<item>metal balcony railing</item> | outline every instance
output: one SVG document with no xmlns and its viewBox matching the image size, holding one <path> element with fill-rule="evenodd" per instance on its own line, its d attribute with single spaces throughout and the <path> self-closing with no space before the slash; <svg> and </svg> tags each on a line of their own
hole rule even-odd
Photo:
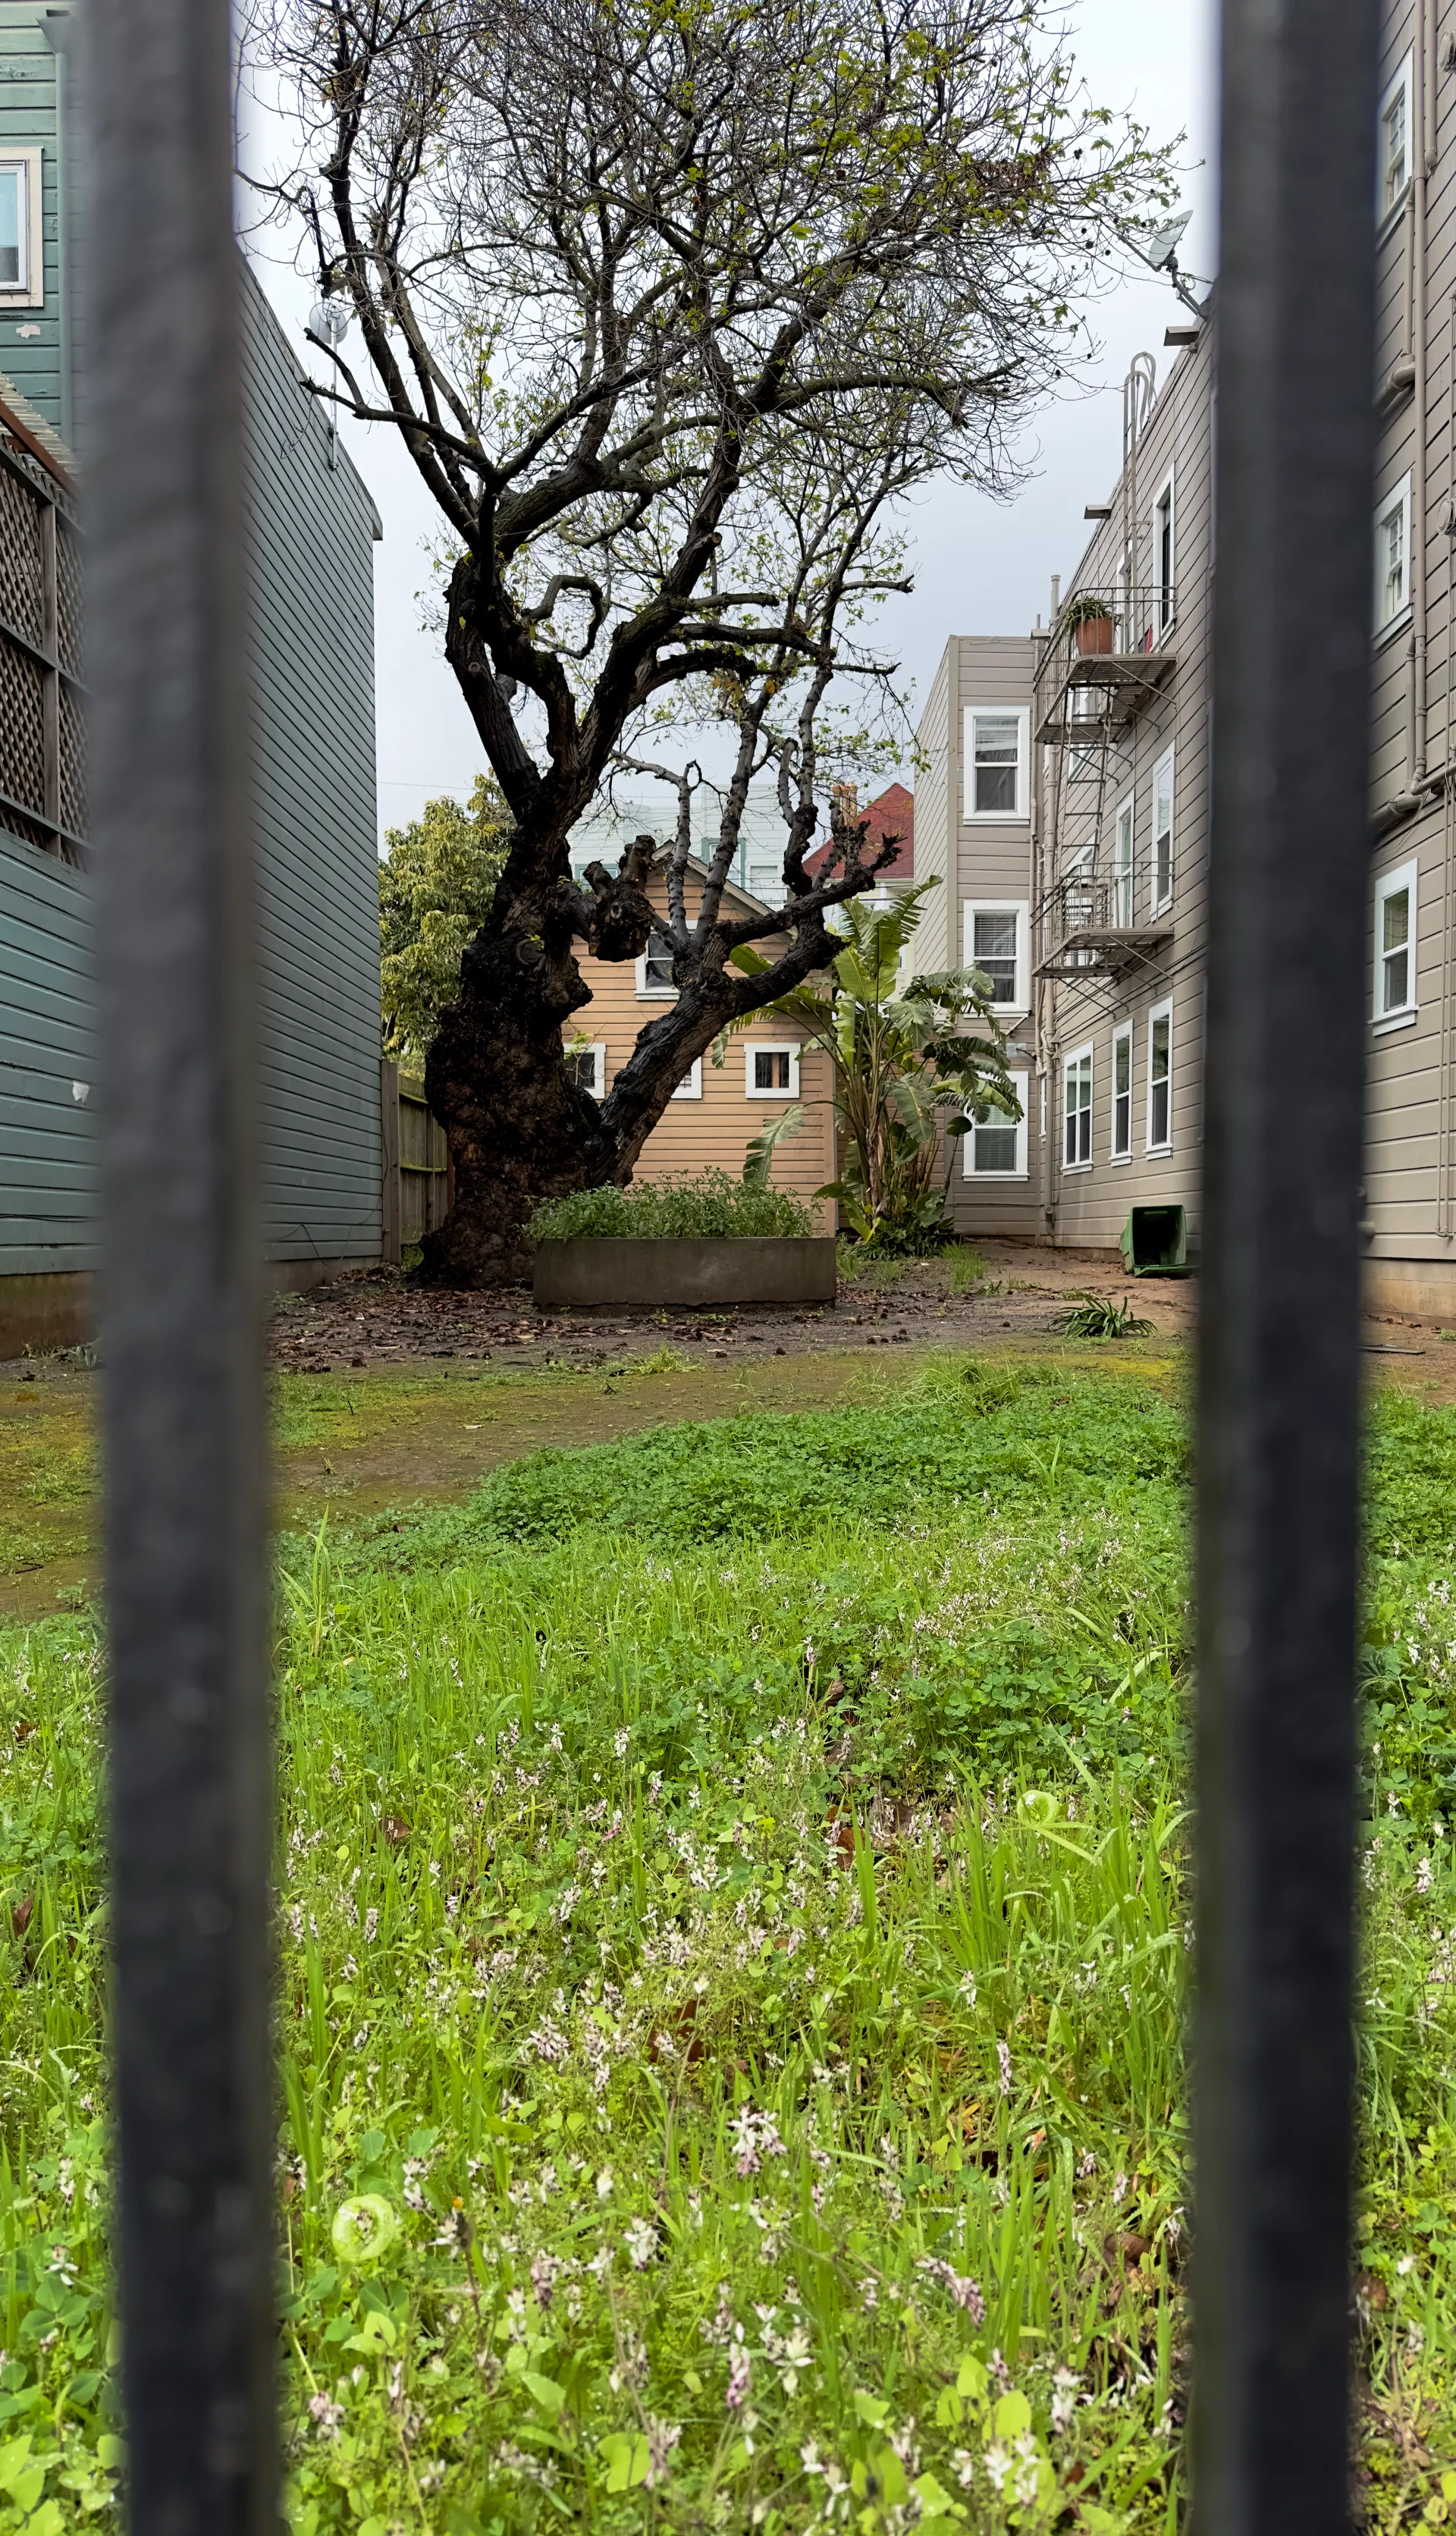
<svg viewBox="0 0 1456 2536">
<path fill-rule="evenodd" d="M 1038 976 L 1074 978 L 1093 973 L 1111 979 L 1121 978 L 1155 958 L 1173 938 L 1171 871 L 1159 872 L 1140 860 L 1122 870 L 1084 870 L 1063 875 L 1051 884 L 1038 908 Z"/>
<path fill-rule="evenodd" d="M 1132 586 L 1120 581 L 1081 585 L 1064 603 L 1037 670 L 1037 737 L 1046 745 L 1089 745 L 1136 719 L 1176 666 L 1172 640 L 1176 627 L 1177 588 L 1173 582 Z"/>
</svg>

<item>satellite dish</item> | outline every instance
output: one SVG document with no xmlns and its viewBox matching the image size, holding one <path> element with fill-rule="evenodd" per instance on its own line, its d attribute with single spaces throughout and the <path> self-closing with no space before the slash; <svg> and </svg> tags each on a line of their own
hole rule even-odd
<svg viewBox="0 0 1456 2536">
<path fill-rule="evenodd" d="M 307 324 L 307 333 L 320 343 L 337 350 L 345 341 L 352 321 L 352 312 L 347 297 L 331 295 L 318 300 L 310 312 Z"/>
<path fill-rule="evenodd" d="M 1185 210 L 1178 213 L 1166 224 L 1154 233 L 1140 251 L 1147 263 L 1155 269 L 1167 269 L 1174 264 L 1177 249 L 1192 219 L 1191 210 Z"/>
</svg>

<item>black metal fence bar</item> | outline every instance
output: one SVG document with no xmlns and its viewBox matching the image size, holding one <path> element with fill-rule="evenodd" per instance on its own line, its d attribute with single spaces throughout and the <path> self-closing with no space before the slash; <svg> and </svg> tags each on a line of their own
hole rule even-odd
<svg viewBox="0 0 1456 2536">
<path fill-rule="evenodd" d="M 1355 1658 L 1358 1537 L 1359 1279 L 1372 463 L 1376 0 L 1225 0 L 1212 874 L 1200 1466 L 1198 2008 L 1195 2044 L 1194 2517 L 1200 2536 L 1327 2536 L 1348 2526 Z"/>
<path fill-rule="evenodd" d="M 227 0 L 107 0 L 88 15 L 89 313 L 83 437 L 95 537 L 90 590 L 103 1140 L 103 1290 L 115 2027 L 120 2159 L 120 2267 L 131 2524 L 140 2536 L 275 2536 L 279 2511 L 272 2383 L 275 2293 L 266 1927 L 270 1839 L 258 1241 L 253 1198 L 250 912 L 240 446 Z"/>
</svg>

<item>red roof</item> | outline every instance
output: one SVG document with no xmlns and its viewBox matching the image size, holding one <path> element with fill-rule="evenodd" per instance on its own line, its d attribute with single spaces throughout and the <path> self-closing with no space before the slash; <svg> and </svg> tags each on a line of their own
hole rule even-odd
<svg viewBox="0 0 1456 2536">
<path fill-rule="evenodd" d="M 897 781 L 871 802 L 865 811 L 867 849 L 874 849 L 891 834 L 899 839 L 893 858 L 882 868 L 881 878 L 907 881 L 914 878 L 914 795 Z M 805 871 L 811 877 L 816 876 L 830 851 L 827 843 L 816 848 L 805 860 Z"/>
</svg>

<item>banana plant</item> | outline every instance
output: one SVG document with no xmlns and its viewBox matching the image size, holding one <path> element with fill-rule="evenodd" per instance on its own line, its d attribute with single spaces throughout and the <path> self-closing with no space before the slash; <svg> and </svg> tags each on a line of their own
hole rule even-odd
<svg viewBox="0 0 1456 2536">
<path fill-rule="evenodd" d="M 795 1023 L 830 1061 L 842 1175 L 816 1194 L 836 1197 L 845 1223 L 860 1241 L 882 1249 L 918 1250 L 943 1239 L 946 1188 L 936 1173 L 944 1142 L 996 1112 L 1016 1121 L 1022 1113 L 1007 1071 L 1005 1041 L 992 1008 L 990 980 L 972 967 L 914 975 L 901 990 L 908 950 L 936 880 L 931 878 L 884 905 L 852 900 L 839 912 L 846 940 L 827 973 L 747 1018 L 742 1029 L 774 1016 Z M 734 963 L 749 975 L 769 965 L 750 945 L 733 953 Z"/>
</svg>

